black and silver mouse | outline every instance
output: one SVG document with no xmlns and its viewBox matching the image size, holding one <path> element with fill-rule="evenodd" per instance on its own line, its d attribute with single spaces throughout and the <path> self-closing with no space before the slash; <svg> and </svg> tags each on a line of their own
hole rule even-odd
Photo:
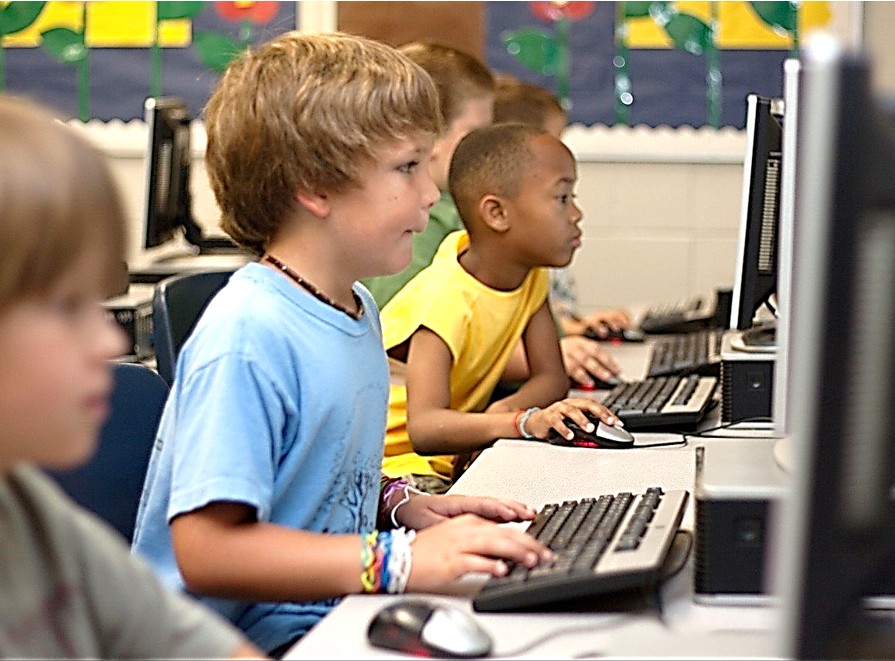
<svg viewBox="0 0 895 661">
<path fill-rule="evenodd" d="M 468 658 L 487 656 L 493 647 L 491 638 L 476 621 L 474 616 L 456 608 L 414 599 L 405 599 L 388 604 L 378 611 L 368 626 L 368 640 L 374 646 L 397 650 L 404 653 L 425 657 L 445 657 Z"/>
<path fill-rule="evenodd" d="M 549 443 L 563 446 L 618 449 L 624 449 L 634 447 L 634 435 L 622 428 L 608 425 L 594 417 L 588 416 L 591 421 L 595 426 L 594 430 L 589 432 L 583 429 L 573 420 L 566 418 L 564 422 L 574 434 L 574 439 L 568 439 L 562 436 L 555 430 L 551 430 L 547 439 Z"/>
</svg>

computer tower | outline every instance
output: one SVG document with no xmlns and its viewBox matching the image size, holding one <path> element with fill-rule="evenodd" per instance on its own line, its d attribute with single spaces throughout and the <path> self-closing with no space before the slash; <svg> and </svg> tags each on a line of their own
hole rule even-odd
<svg viewBox="0 0 895 661">
<path fill-rule="evenodd" d="M 765 567 L 772 508 L 785 492 L 788 476 L 777 466 L 773 456 L 773 447 L 778 439 L 731 438 L 716 440 L 697 449 L 695 490 L 694 600 L 700 603 L 716 605 L 763 605 L 771 602 L 765 582 Z"/>
<path fill-rule="evenodd" d="M 721 348 L 721 423 L 728 423 L 757 418 L 771 418 L 773 407 L 774 367 L 777 349 L 765 347 L 758 349 L 749 349 L 742 341 L 742 331 L 730 330 L 723 334 Z"/>
<path fill-rule="evenodd" d="M 122 358 L 140 361 L 154 357 L 154 348 L 152 342 L 152 301 L 155 287 L 151 284 L 131 284 L 125 294 L 104 301 L 103 306 L 127 334 L 129 347 Z"/>
</svg>

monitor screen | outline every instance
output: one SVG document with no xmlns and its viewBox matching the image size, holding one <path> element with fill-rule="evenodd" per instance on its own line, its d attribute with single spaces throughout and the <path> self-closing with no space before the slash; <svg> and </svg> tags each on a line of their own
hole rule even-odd
<svg viewBox="0 0 895 661">
<path fill-rule="evenodd" d="M 148 250 L 162 246 L 175 238 L 184 236 L 188 225 L 194 225 L 191 214 L 190 181 L 191 152 L 190 119 L 186 104 L 182 99 L 169 97 L 155 98 L 149 97 L 144 103 L 145 119 L 149 135 L 146 165 L 147 177 L 143 249 Z"/>
<path fill-rule="evenodd" d="M 890 593 L 895 544 L 895 508 L 892 503 L 895 466 L 895 353 L 892 342 L 895 317 L 895 119 L 870 86 L 870 65 L 861 57 L 844 53 L 827 37 L 810 42 L 802 61 L 797 143 L 796 210 L 800 254 L 796 265 L 799 290 L 795 313 L 799 341 L 793 343 L 791 403 L 793 451 L 792 488 L 774 528 L 770 571 L 783 610 L 782 645 L 785 658 L 895 658 L 895 618 L 867 608 L 867 596 Z"/>
<path fill-rule="evenodd" d="M 751 328 L 756 313 L 762 305 L 768 302 L 776 287 L 777 236 L 779 211 L 782 141 L 783 101 L 751 94 L 747 96 L 746 127 L 747 141 L 744 162 L 743 188 L 736 269 L 731 310 L 731 328 L 743 330 Z M 773 343 L 773 335 L 764 339 Z M 763 338 L 755 336 L 755 341 L 760 342 Z"/>
</svg>

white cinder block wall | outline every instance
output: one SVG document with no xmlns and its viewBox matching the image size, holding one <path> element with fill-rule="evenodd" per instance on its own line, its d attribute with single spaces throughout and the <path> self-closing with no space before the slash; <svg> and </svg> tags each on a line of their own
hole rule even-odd
<svg viewBox="0 0 895 661">
<path fill-rule="evenodd" d="M 579 161 L 578 200 L 584 211 L 585 242 L 572 263 L 582 311 L 634 303 L 670 301 L 697 294 L 710 294 L 715 287 L 732 284 L 741 189 L 744 136 L 740 130 L 619 128 L 573 126 L 563 137 Z M 146 180 L 143 160 L 148 137 L 143 122 L 71 123 L 83 131 L 108 155 L 126 202 L 130 227 L 129 258 L 140 255 Z M 218 210 L 207 181 L 203 160 L 205 137 L 200 123 L 193 123 L 194 166 L 191 175 L 194 216 L 207 233 L 218 234 Z"/>
</svg>

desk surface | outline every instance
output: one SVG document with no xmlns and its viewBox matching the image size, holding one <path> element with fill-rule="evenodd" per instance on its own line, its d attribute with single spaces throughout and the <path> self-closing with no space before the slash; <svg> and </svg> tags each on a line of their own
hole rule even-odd
<svg viewBox="0 0 895 661">
<path fill-rule="evenodd" d="M 769 606 L 725 606 L 696 604 L 693 599 L 693 563 L 691 552 L 682 570 L 661 587 L 662 618 L 656 609 L 625 611 L 596 608 L 582 612 L 519 613 L 475 613 L 475 617 L 494 639 L 493 656 L 518 658 L 663 657 L 684 658 L 734 656 L 740 658 L 773 658 L 782 647 L 777 640 L 778 610 Z M 546 503 L 656 486 L 689 491 L 691 495 L 681 528 L 692 531 L 694 518 L 695 446 L 738 443 L 745 436 L 768 436 L 767 430 L 748 430 L 737 436 L 691 438 L 687 446 L 606 450 L 561 447 L 525 440 L 501 440 L 481 454 L 454 486 L 450 493 L 497 496 L 515 499 L 537 507 Z M 285 658 L 409 658 L 399 654 L 372 647 L 366 640 L 367 625 L 376 612 L 390 601 L 407 597 L 386 595 L 350 595 L 288 652 Z M 471 598 L 485 577 L 468 576 L 441 595 L 423 595 L 424 599 L 448 603 L 471 613 Z M 642 378 L 649 349 L 645 345 L 625 344 L 612 347 L 628 378 Z M 634 433 L 639 444 L 681 439 L 680 435 L 667 433 Z M 766 439 L 767 445 L 770 453 L 775 439 Z"/>
</svg>

